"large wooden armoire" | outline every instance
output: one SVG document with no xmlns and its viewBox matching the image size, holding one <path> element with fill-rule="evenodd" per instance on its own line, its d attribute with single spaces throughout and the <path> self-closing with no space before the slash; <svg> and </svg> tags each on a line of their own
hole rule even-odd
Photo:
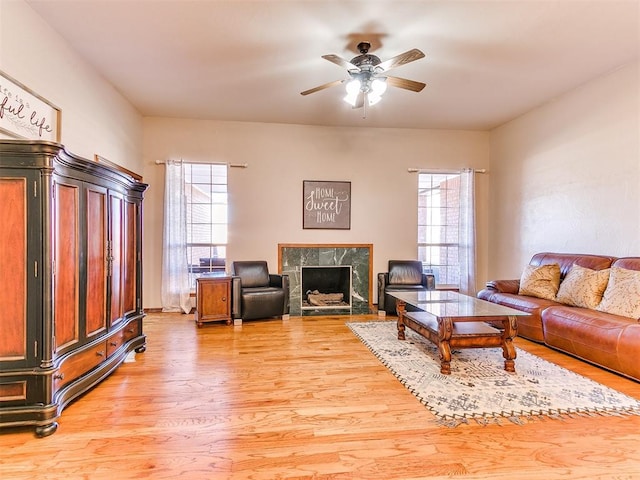
<svg viewBox="0 0 640 480">
<path fill-rule="evenodd" d="M 125 171 L 75 156 L 56 143 L 30 141 L 2 140 L 0 147 L 0 426 L 34 425 L 38 436 L 51 435 L 57 428 L 57 419 L 65 405 L 104 379 L 120 365 L 131 351 L 144 352 L 146 339 L 143 333 L 141 231 L 143 193 L 147 186 Z"/>
</svg>

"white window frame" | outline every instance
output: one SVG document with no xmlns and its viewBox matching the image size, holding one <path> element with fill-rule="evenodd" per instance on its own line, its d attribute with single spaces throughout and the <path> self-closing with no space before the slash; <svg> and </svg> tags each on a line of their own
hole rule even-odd
<svg viewBox="0 0 640 480">
<path fill-rule="evenodd" d="M 186 244 L 189 274 L 189 284 L 195 289 L 195 281 L 198 277 L 226 271 L 226 251 L 228 235 L 228 165 L 223 163 L 183 162 L 185 173 L 186 220 L 187 240 Z"/>
<path fill-rule="evenodd" d="M 457 171 L 429 170 L 420 170 L 418 174 L 418 216 L 417 220 L 418 232 L 417 244 L 418 248 L 418 259 L 423 263 L 423 272 L 435 274 L 436 281 L 436 287 L 442 289 L 460 289 L 460 266 L 459 259 L 460 233 L 459 218 L 460 214 L 459 185 L 461 172 Z M 443 182 L 454 182 L 455 188 L 442 188 Z"/>
</svg>

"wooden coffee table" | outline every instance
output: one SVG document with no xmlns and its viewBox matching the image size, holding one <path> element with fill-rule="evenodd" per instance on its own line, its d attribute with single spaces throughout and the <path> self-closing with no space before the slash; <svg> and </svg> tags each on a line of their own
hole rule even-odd
<svg viewBox="0 0 640 480">
<path fill-rule="evenodd" d="M 517 317 L 530 315 L 527 313 L 450 291 L 433 291 L 425 292 L 397 291 L 390 294 L 397 299 L 398 329 L 398 339 L 405 340 L 405 326 L 410 328 L 436 345 L 439 350 L 442 374 L 450 374 L 451 348 L 481 348 L 502 347 L 505 371 L 515 372 L 515 364 L 516 352 L 512 340 L 517 334 Z M 407 304 L 419 309 L 419 311 L 406 311 Z M 501 329 L 490 326 L 487 322 L 501 325 Z"/>
</svg>

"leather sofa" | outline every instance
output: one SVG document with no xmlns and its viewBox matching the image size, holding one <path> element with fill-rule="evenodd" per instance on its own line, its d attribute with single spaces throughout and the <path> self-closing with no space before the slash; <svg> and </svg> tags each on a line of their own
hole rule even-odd
<svg viewBox="0 0 640 480">
<path fill-rule="evenodd" d="M 424 274 L 423 269 L 422 262 L 415 260 L 388 260 L 388 271 L 383 273 L 378 273 L 378 310 L 383 311 L 387 314 L 396 315 L 396 299 L 389 294 L 394 291 L 423 291 L 435 289 L 435 277 L 431 274 Z M 411 310 L 413 307 L 407 305 L 407 310 Z"/>
<path fill-rule="evenodd" d="M 532 315 L 518 319 L 518 335 L 572 355 L 596 365 L 631 378 L 640 381 L 640 322 L 638 318 L 631 318 L 594 309 L 571 306 L 554 300 L 519 294 L 521 280 L 495 280 L 487 282 L 486 287 L 477 294 L 478 298 L 527 312 Z M 560 268 L 560 282 L 564 281 L 573 264 L 596 271 L 617 267 L 628 270 L 640 271 L 640 257 L 631 257 L 619 258 L 609 256 L 570 254 L 545 252 L 535 254 L 528 265 L 537 266 L 558 264 Z"/>
</svg>

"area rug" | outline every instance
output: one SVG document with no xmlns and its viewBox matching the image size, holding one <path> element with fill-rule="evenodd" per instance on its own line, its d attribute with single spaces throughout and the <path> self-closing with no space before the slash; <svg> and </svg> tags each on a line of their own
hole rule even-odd
<svg viewBox="0 0 640 480">
<path fill-rule="evenodd" d="M 410 329 L 406 328 L 406 340 L 397 340 L 396 321 L 347 323 L 352 331 L 371 351 L 437 418 L 439 423 L 452 427 L 473 422 L 483 425 L 508 421 L 517 424 L 548 418 L 560 419 L 581 416 L 616 415 L 640 415 L 640 401 L 544 360 L 517 348 L 516 373 L 508 373 L 503 368 L 502 350 L 498 348 L 464 349 L 452 351 L 451 375 L 441 375 L 438 350 L 434 345 Z"/>
</svg>

